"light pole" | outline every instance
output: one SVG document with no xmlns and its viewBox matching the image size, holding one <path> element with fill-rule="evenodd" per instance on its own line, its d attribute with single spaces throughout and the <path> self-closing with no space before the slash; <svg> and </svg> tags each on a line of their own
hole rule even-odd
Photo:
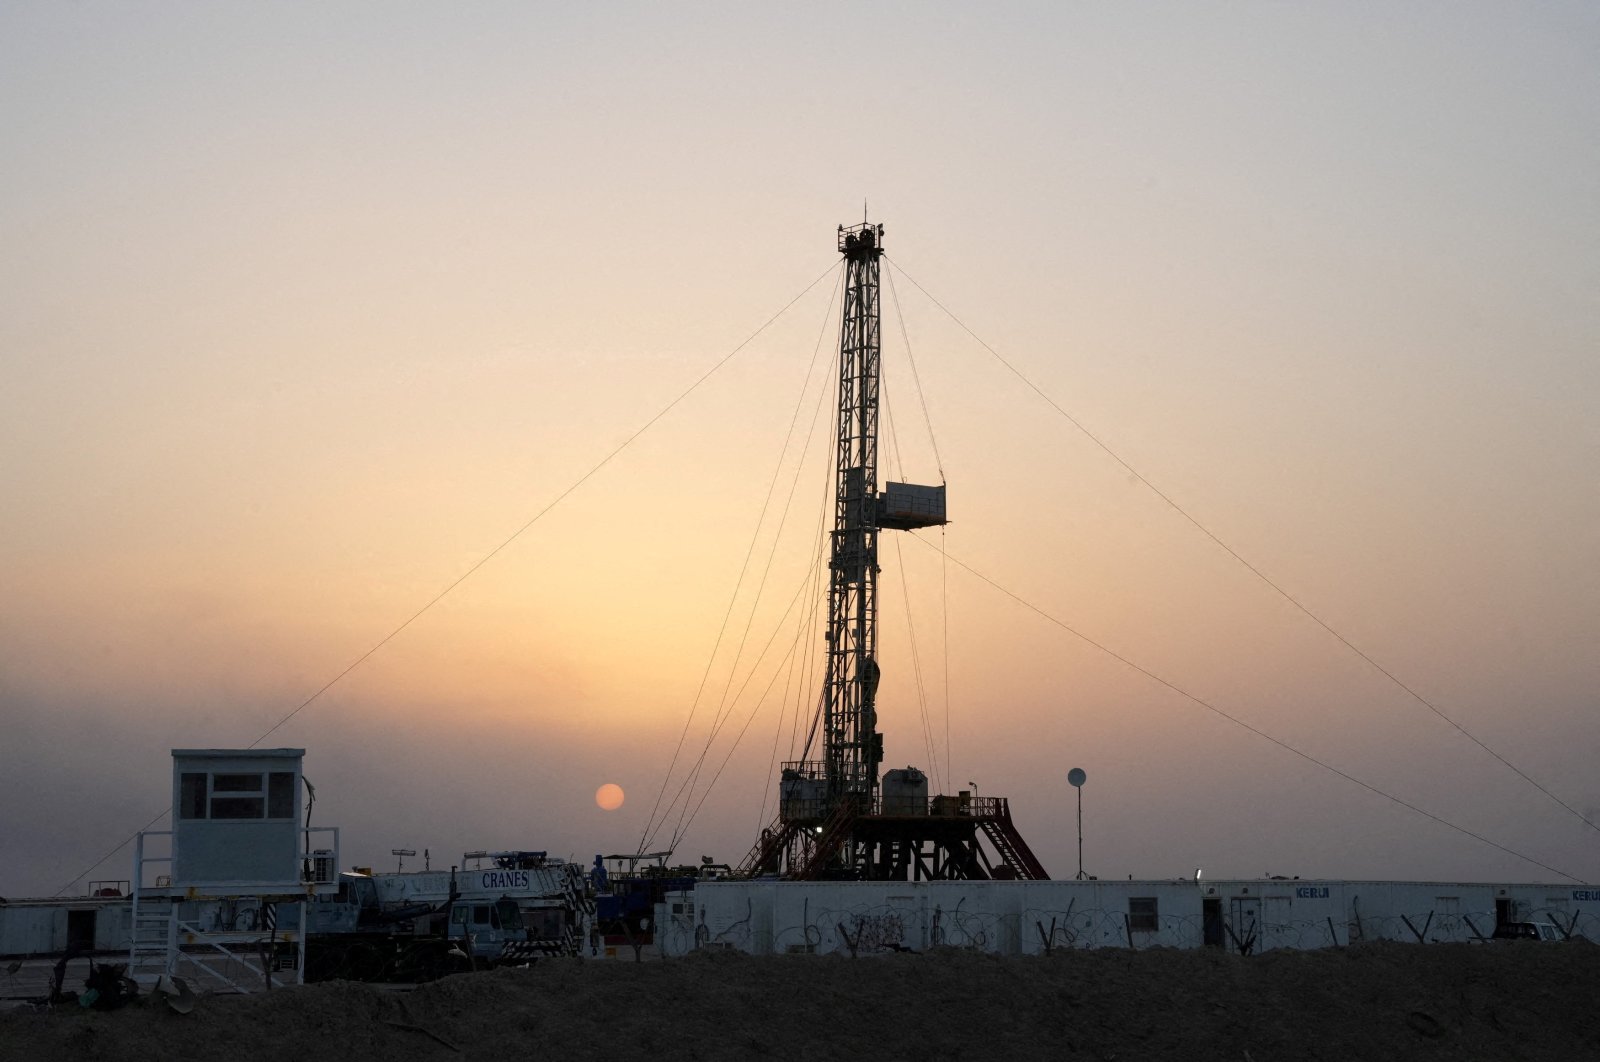
<svg viewBox="0 0 1600 1062">
<path fill-rule="evenodd" d="M 1082 795 L 1082 789 L 1086 780 L 1086 773 L 1080 768 L 1072 768 L 1068 774 L 1068 780 L 1077 792 L 1078 863 L 1077 880 L 1083 880 L 1085 876 L 1083 865 Z"/>
</svg>

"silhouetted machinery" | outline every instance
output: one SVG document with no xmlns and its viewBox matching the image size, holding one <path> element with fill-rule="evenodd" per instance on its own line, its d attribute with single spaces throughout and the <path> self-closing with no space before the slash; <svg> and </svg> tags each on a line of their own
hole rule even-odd
<svg viewBox="0 0 1600 1062">
<path fill-rule="evenodd" d="M 929 795 L 927 775 L 912 766 L 878 775 L 884 752 L 875 706 L 880 673 L 877 656 L 879 530 L 912 530 L 946 524 L 946 487 L 888 482 L 879 490 L 878 459 L 880 364 L 880 261 L 883 254 L 883 226 L 865 223 L 839 229 L 838 244 L 846 269 L 840 336 L 834 525 L 831 536 L 825 682 L 820 707 L 821 758 L 783 763 L 777 816 L 737 870 L 742 876 L 779 876 L 792 879 L 1044 879 L 1048 876 L 1013 824 L 1005 797 Z"/>
</svg>

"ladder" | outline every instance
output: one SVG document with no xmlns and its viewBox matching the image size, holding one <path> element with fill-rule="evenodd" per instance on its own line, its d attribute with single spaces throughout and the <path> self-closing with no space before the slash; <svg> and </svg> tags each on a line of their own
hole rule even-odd
<svg viewBox="0 0 1600 1062">
<path fill-rule="evenodd" d="M 155 890 L 146 890 L 146 864 L 164 865 L 169 871 L 173 857 L 146 855 L 145 847 L 146 837 L 171 837 L 171 831 L 142 831 L 136 836 L 133 865 L 129 961 L 127 971 L 128 977 L 147 986 L 163 975 L 172 974 L 178 954 L 176 909 L 172 897 L 159 893 L 159 883 Z"/>
<path fill-rule="evenodd" d="M 171 897 L 143 895 L 144 890 L 135 889 L 132 904 L 130 935 L 131 940 L 127 976 L 147 987 L 162 975 L 171 974 L 176 953 L 177 924 L 175 908 Z"/>
</svg>

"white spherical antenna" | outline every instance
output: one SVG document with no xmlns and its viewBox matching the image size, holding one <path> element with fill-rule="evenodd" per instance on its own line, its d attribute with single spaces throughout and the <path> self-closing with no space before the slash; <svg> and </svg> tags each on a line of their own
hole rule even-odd
<svg viewBox="0 0 1600 1062">
<path fill-rule="evenodd" d="M 1086 774 L 1084 770 L 1080 768 L 1072 768 L 1069 772 L 1067 777 L 1070 785 L 1076 788 L 1080 788 L 1086 783 Z"/>
</svg>

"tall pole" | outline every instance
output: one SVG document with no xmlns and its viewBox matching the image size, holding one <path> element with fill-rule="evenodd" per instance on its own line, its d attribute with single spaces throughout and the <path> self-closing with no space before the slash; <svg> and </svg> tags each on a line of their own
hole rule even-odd
<svg viewBox="0 0 1600 1062">
<path fill-rule="evenodd" d="M 1083 860 L 1082 800 L 1082 787 L 1080 786 L 1075 788 L 1077 793 L 1077 822 L 1078 844 L 1078 868 L 1077 879 L 1081 881 L 1084 877 Z"/>
<path fill-rule="evenodd" d="M 1078 863 L 1077 879 L 1082 880 L 1085 876 L 1083 866 L 1082 796 L 1082 790 L 1086 780 L 1086 772 L 1079 768 L 1072 768 L 1068 773 L 1068 782 L 1077 792 Z"/>
<path fill-rule="evenodd" d="M 839 230 L 839 248 L 846 266 L 839 350 L 839 391 L 835 522 L 831 540 L 826 696 L 824 725 L 829 803 L 856 799 L 869 809 L 877 786 L 883 747 L 876 728 L 875 697 L 879 675 L 876 652 L 878 512 L 877 451 L 880 363 L 879 284 L 883 226 L 863 225 Z"/>
</svg>

